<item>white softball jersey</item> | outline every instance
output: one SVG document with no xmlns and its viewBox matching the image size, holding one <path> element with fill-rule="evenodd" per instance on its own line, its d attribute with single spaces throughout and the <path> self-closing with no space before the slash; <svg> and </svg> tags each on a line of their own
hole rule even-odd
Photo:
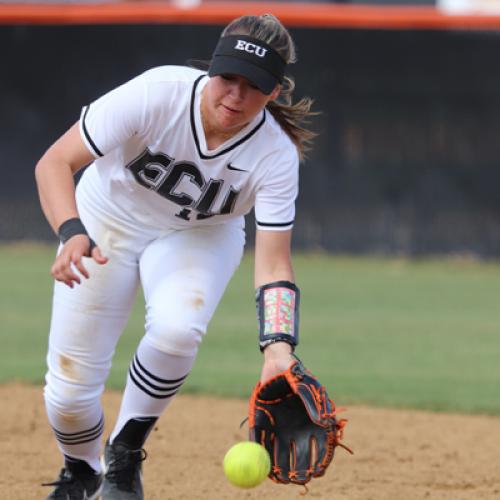
<svg viewBox="0 0 500 500">
<path fill-rule="evenodd" d="M 209 78 L 204 72 L 192 68 L 177 66 L 165 66 L 152 69 L 120 86 L 83 108 L 80 121 L 81 137 L 96 159 L 83 175 L 81 181 L 89 189 L 97 190 L 119 210 L 138 223 L 157 229 L 180 229 L 218 224 L 231 221 L 243 226 L 243 217 L 254 207 L 257 227 L 262 230 L 286 230 L 292 227 L 295 214 L 295 201 L 298 191 L 298 154 L 295 146 L 270 113 L 265 109 L 232 138 L 213 150 L 207 149 L 200 111 L 201 93 Z"/>
</svg>

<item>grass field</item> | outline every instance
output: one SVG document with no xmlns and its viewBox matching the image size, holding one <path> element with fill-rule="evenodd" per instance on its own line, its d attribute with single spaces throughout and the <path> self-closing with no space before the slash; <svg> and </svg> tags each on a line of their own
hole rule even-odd
<svg viewBox="0 0 500 500">
<path fill-rule="evenodd" d="M 376 258 L 334 257 L 322 255 L 296 255 L 295 260 L 297 281 L 302 290 L 301 325 L 301 342 L 297 352 L 307 366 L 315 372 L 340 404 L 364 403 L 381 406 L 406 407 L 448 411 L 500 414 L 500 307 L 500 262 L 487 263 L 466 259 L 416 260 Z M 49 271 L 55 247 L 30 244 L 0 245 L 0 381 L 23 380 L 38 383 L 43 381 L 52 289 Z M 248 255 L 233 280 L 211 324 L 194 369 L 183 391 L 247 397 L 258 377 L 261 356 L 257 348 L 257 332 L 252 282 L 252 257 Z M 108 387 L 122 388 L 129 361 L 143 330 L 143 300 L 138 297 L 131 319 L 118 347 Z"/>
</svg>

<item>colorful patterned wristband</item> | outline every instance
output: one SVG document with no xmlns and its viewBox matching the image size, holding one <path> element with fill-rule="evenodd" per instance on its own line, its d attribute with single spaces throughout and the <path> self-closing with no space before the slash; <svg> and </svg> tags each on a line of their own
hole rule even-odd
<svg viewBox="0 0 500 500">
<path fill-rule="evenodd" d="M 259 343 L 261 352 L 271 343 L 284 341 L 289 344 L 294 348 L 298 343 L 299 307 L 300 292 L 297 286 L 291 282 L 287 281 L 278 281 L 261 286 L 257 289 L 256 298 L 257 314 L 259 325 Z"/>
</svg>

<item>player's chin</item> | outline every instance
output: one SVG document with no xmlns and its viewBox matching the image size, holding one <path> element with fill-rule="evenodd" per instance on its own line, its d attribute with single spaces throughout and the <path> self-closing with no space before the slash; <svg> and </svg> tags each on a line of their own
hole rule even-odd
<svg viewBox="0 0 500 500">
<path fill-rule="evenodd" d="M 240 130 L 245 126 L 247 122 L 239 117 L 239 119 L 227 117 L 228 118 L 222 118 L 219 122 L 221 130 L 228 133 L 232 132 L 236 133 Z"/>
</svg>

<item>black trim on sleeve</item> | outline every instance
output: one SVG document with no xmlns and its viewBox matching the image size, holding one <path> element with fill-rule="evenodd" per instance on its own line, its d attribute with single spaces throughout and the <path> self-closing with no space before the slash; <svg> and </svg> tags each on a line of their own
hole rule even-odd
<svg viewBox="0 0 500 500">
<path fill-rule="evenodd" d="M 196 91 L 197 86 L 200 81 L 206 75 L 202 75 L 194 81 L 191 97 L 190 112 L 191 127 L 194 139 L 199 156 L 204 160 L 209 159 L 213 159 L 225 154 L 230 151 L 234 149 L 238 146 L 252 137 L 260 128 L 264 123 L 266 119 L 266 113 L 265 109 L 263 110 L 262 117 L 261 121 L 256 125 L 256 127 L 238 141 L 232 145 L 216 154 L 211 156 L 203 154 L 200 149 L 199 140 L 195 125 L 194 108 L 195 99 Z"/>
<path fill-rule="evenodd" d="M 294 221 L 293 219 L 292 221 L 283 223 L 268 223 L 257 221 L 256 220 L 256 224 L 259 226 L 266 227 L 282 227 L 289 226 L 293 225 Z"/>
<path fill-rule="evenodd" d="M 88 142 L 94 151 L 95 154 L 101 157 L 104 156 L 103 154 L 98 148 L 90 136 L 85 123 L 85 119 L 87 115 L 90 105 L 86 107 L 84 114 L 82 118 L 82 125 L 83 131 Z"/>
</svg>

